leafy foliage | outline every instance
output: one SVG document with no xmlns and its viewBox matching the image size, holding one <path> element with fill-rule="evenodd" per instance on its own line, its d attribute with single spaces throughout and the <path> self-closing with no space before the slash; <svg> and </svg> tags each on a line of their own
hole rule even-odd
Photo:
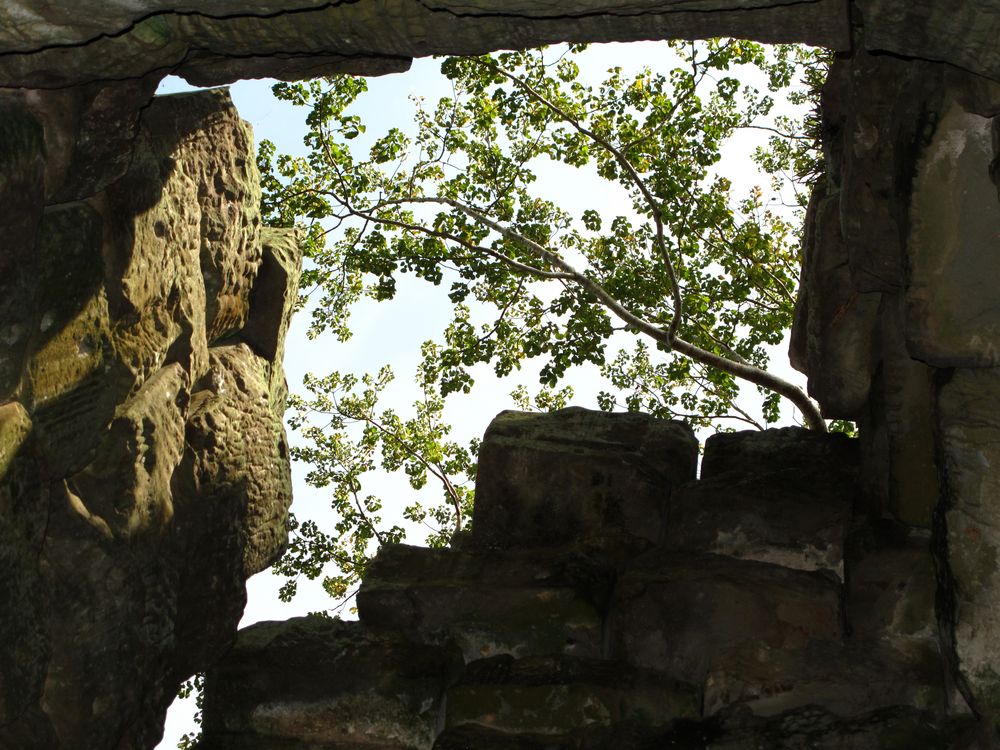
<svg viewBox="0 0 1000 750">
<path fill-rule="evenodd" d="M 265 218 L 275 226 L 304 225 L 309 263 L 302 284 L 316 298 L 311 333 L 330 332 L 344 342 L 351 336 L 351 312 L 361 299 L 392 300 L 403 276 L 446 287 L 453 314 L 439 341 L 424 343 L 417 381 L 421 394 L 409 419 L 377 404 L 394 375 L 388 367 L 360 378 L 337 372 L 307 381 L 308 396 L 294 398 L 292 423 L 306 441 L 294 455 L 312 466 L 308 482 L 329 489 L 339 522 L 329 533 L 311 522 L 295 523 L 292 547 L 277 569 L 289 578 L 281 596 L 294 596 L 297 576 L 320 577 L 333 597 L 344 598 L 363 572 L 372 544 L 402 540 L 402 527 L 383 528 L 381 499 L 362 490 L 362 477 L 378 467 L 406 472 L 411 488 L 439 484 L 443 502 L 429 509 L 412 504 L 407 519 L 432 525 L 431 544 L 445 544 L 470 518 L 476 447 L 451 441 L 443 412 L 448 395 L 472 391 L 476 366 L 489 365 L 500 378 L 536 359 L 542 388 L 534 397 L 522 387 L 513 394 L 521 406 L 546 409 L 564 406 L 570 392 L 561 384 L 573 367 L 596 366 L 610 385 L 598 398 L 602 409 L 641 409 L 703 427 L 742 423 L 761 428 L 778 420 L 781 397 L 791 398 L 811 427 L 826 429 L 816 407 L 799 389 L 768 372 L 768 346 L 780 343 L 790 324 L 798 277 L 800 214 L 773 210 L 759 187 L 738 196 L 720 164 L 728 140 L 741 129 L 764 128 L 773 136 L 753 157 L 777 182 L 798 185 L 792 205 L 801 211 L 808 181 L 819 172 L 818 121 L 810 108 L 826 68 L 823 53 L 796 47 L 767 48 L 743 40 L 670 43 L 673 68 L 626 73 L 616 66 L 595 83 L 580 73 L 581 47 L 530 50 L 442 61 L 453 92 L 434 103 L 415 98 L 413 130 L 391 127 L 373 138 L 352 106 L 368 87 L 363 78 L 342 77 L 274 86 L 277 97 L 308 108 L 308 157 L 280 155 L 265 141 L 259 151 Z M 552 172 L 572 178 L 575 170 L 594 172 L 625 198 L 613 211 L 599 195 L 582 207 L 566 205 L 539 176 Z M 789 95 L 800 114 L 771 117 L 776 95 L 802 76 L 807 84 Z M 736 401 L 742 379 L 757 385 L 761 403 L 754 413 Z M 329 562 L 340 572 L 327 576 Z"/>
</svg>

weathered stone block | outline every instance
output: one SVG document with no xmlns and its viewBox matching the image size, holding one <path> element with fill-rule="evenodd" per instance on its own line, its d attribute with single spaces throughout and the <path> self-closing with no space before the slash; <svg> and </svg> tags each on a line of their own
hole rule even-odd
<svg viewBox="0 0 1000 750">
<path fill-rule="evenodd" d="M 228 525 L 238 519 L 240 523 L 228 527 L 230 532 L 237 534 L 245 578 L 268 567 L 284 549 L 287 539 L 287 511 L 291 501 L 291 483 L 286 435 L 278 413 L 272 410 L 269 387 L 270 364 L 256 355 L 244 344 L 210 349 L 208 371 L 192 390 L 187 429 L 187 440 L 192 452 L 175 481 L 176 503 L 185 503 L 192 518 L 225 517 Z"/>
<path fill-rule="evenodd" d="M 618 580 L 611 603 L 607 626 L 610 656 L 633 666 L 655 669 L 683 681 L 701 684 L 716 665 L 717 655 L 725 648 L 749 652 L 759 648 L 778 650 L 800 648 L 812 640 L 838 639 L 843 635 L 839 580 L 831 574 L 794 570 L 772 564 L 708 554 L 681 553 L 658 549 L 640 555 Z"/>
<path fill-rule="evenodd" d="M 574 551 L 535 551 L 531 553 L 475 553 L 445 549 L 437 550 L 399 545 L 385 545 L 369 566 L 356 600 L 361 620 L 371 627 L 409 633 L 414 637 L 440 643 L 453 638 L 469 661 L 502 653 L 517 656 L 545 654 L 568 654 L 585 657 L 598 657 L 601 653 L 604 610 L 613 580 L 613 571 Z"/>
<path fill-rule="evenodd" d="M 940 444 L 946 487 L 945 510 L 940 531 L 946 538 L 940 548 L 944 591 L 942 617 L 947 625 L 952 626 L 956 666 L 971 692 L 975 711 L 1000 717 L 1000 621 L 996 616 L 1000 603 L 1000 471 L 1000 397 L 1000 369 L 957 369 L 949 382 L 941 387 L 938 402 Z"/>
<path fill-rule="evenodd" d="M 843 542 L 857 492 L 853 481 L 844 481 L 843 475 L 832 477 L 830 482 L 815 482 L 811 476 L 791 471 L 742 478 L 731 475 L 697 481 L 684 486 L 673 495 L 664 547 L 680 551 L 706 552 L 781 565 L 802 570 L 828 570 L 843 578 Z"/>
<path fill-rule="evenodd" d="M 259 356 L 277 365 L 283 362 L 285 338 L 298 297 L 299 280 L 301 273 L 302 255 L 296 230 L 266 227 L 261 231 L 262 259 L 251 293 L 246 323 L 239 335 Z M 270 389 L 273 408 L 283 410 L 287 397 L 287 389 L 282 368 L 274 365 L 271 369 Z"/>
<path fill-rule="evenodd" d="M 261 260 L 259 176 L 250 156 L 253 152 L 252 131 L 236 112 L 226 89 L 157 97 L 149 107 L 144 122 L 153 144 L 162 149 L 161 143 L 173 145 L 172 158 L 184 164 L 184 180 L 197 189 L 189 198 L 189 210 L 197 207 L 200 269 L 205 285 L 207 338 L 210 343 L 243 327 L 247 317 L 251 289 Z"/>
<path fill-rule="evenodd" d="M 168 524 L 173 515 L 172 480 L 185 448 L 185 426 L 190 384 L 181 365 L 175 364 L 161 370 L 148 379 L 136 395 L 122 406 L 97 447 L 94 460 L 67 479 L 66 490 L 72 509 L 109 540 L 139 537 L 144 533 L 157 532 Z"/>
<path fill-rule="evenodd" d="M 693 686 L 666 680 L 660 675 L 627 668 L 614 662 L 577 659 L 563 656 L 514 659 L 508 655 L 469 663 L 461 679 L 447 690 L 445 728 L 471 724 L 485 726 L 513 734 L 568 736 L 581 730 L 610 726 L 624 721 L 635 722 L 652 727 L 665 725 L 678 718 L 695 718 L 700 715 L 701 701 L 700 691 Z"/>
<path fill-rule="evenodd" d="M 743 476 L 764 475 L 779 472 L 798 472 L 804 477 L 818 477 L 820 481 L 837 484 L 847 490 L 850 479 L 857 472 L 859 461 L 858 441 L 839 433 L 825 434 L 797 427 L 786 427 L 761 431 L 751 430 L 732 433 L 716 433 L 706 440 L 700 475 L 702 479 L 714 479 L 724 475 Z"/>
<path fill-rule="evenodd" d="M 1000 313 L 996 305 L 996 280 L 1000 275 L 1000 201 L 988 169 L 994 158 L 991 119 L 967 112 L 954 102 L 942 114 L 930 142 L 923 151 L 913 180 L 908 247 L 908 281 L 905 294 L 907 347 L 913 357 L 936 367 L 1000 365 Z"/>
<path fill-rule="evenodd" d="M 461 670 L 462 658 L 454 647 L 434 646 L 370 633 L 360 624 L 310 615 L 281 622 L 262 622 L 240 631 L 235 646 L 209 674 L 206 680 L 204 746 L 219 750 L 272 750 L 276 748 L 369 748 L 377 750 L 430 748 L 439 724 L 439 712 L 445 687 Z"/>
<path fill-rule="evenodd" d="M 497 416 L 486 431 L 479 457 L 472 539 L 476 546 L 502 548 L 558 545 L 589 538 L 620 535 L 635 539 L 640 545 L 660 542 L 667 504 L 672 489 L 695 477 L 698 444 L 690 428 L 681 423 L 661 420 L 642 414 L 611 414 L 574 407 L 547 414 L 506 411 Z"/>
<path fill-rule="evenodd" d="M 801 288 L 796 310 L 790 358 L 795 367 L 808 375 L 808 393 L 820 403 L 825 417 L 856 419 L 867 399 L 874 365 L 871 341 L 875 328 L 881 294 L 877 292 L 861 293 L 854 288 L 846 243 L 842 233 L 840 213 L 841 193 L 827 194 L 826 180 L 821 180 L 812 194 L 807 216 Z"/>
</svg>

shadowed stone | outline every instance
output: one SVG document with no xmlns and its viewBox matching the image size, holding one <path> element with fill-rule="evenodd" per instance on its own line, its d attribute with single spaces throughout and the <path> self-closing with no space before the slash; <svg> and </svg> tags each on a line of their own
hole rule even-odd
<svg viewBox="0 0 1000 750">
<path fill-rule="evenodd" d="M 807 42 L 846 50 L 850 46 L 848 6 L 844 0 L 791 0 L 777 4 L 772 0 L 632 0 L 628 3 L 600 0 L 568 3 L 564 0 L 490 0 L 472 5 L 446 0 L 418 3 L 395 0 L 373 0 L 362 3 L 318 2 L 314 0 L 256 0 L 235 6 L 229 0 L 207 12 L 203 5 L 156 3 L 137 12 L 133 5 L 88 1 L 69 17 L 64 10 L 20 1 L 5 10 L 10 22 L 0 22 L 0 51 L 7 53 L 0 63 L 0 85 L 10 81 L 37 88 L 66 86 L 79 82 L 140 76 L 151 71 L 175 71 L 200 85 L 215 85 L 246 77 L 303 77 L 337 73 L 376 74 L 406 70 L 412 57 L 439 54 L 479 54 L 502 47 L 526 47 L 568 40 L 601 42 L 673 38 L 707 38 L 736 35 L 772 42 Z"/>
<path fill-rule="evenodd" d="M 613 571 L 572 550 L 538 550 L 515 553 L 473 553 L 451 550 L 434 550 L 403 545 L 385 545 L 369 566 L 357 598 L 360 619 L 371 627 L 405 632 L 431 642 L 456 641 L 469 661 L 502 653 L 516 656 L 564 654 L 595 658 L 601 655 L 604 612 L 613 577 Z"/>
<path fill-rule="evenodd" d="M 678 718 L 697 718 L 700 714 L 701 695 L 696 687 L 663 679 L 660 675 L 627 668 L 613 662 L 575 659 L 571 657 L 528 657 L 516 660 L 506 655 L 468 664 L 462 678 L 447 691 L 445 729 L 473 723 L 515 734 L 568 736 L 582 730 L 608 726 L 625 721 L 640 721 L 651 727 L 666 725 Z"/>
<path fill-rule="evenodd" d="M 573 407 L 546 414 L 506 411 L 496 417 L 487 430 L 479 454 L 472 542 L 477 547 L 497 548 L 551 546 L 600 537 L 622 537 L 640 546 L 660 542 L 670 490 L 695 477 L 698 445 L 690 428 L 681 423 L 662 420 L 641 414 L 612 414 Z"/>
<path fill-rule="evenodd" d="M 835 575 L 793 570 L 776 565 L 715 555 L 669 552 L 658 548 L 638 557 L 617 582 L 608 620 L 609 655 L 637 667 L 655 669 L 682 681 L 702 684 L 708 674 L 721 666 L 718 660 L 724 648 L 742 654 L 762 647 L 775 650 L 800 648 L 812 640 L 838 640 L 843 634 L 839 586 Z"/>
<path fill-rule="evenodd" d="M 276 748 L 367 748 L 382 750 L 429 748 L 439 725 L 439 712 L 445 687 L 461 667 L 461 657 L 453 647 L 432 646 L 369 633 L 361 624 L 310 615 L 281 622 L 261 622 L 242 630 L 234 647 L 209 676 L 205 698 L 204 745 L 217 750 L 272 750 Z"/>
</svg>

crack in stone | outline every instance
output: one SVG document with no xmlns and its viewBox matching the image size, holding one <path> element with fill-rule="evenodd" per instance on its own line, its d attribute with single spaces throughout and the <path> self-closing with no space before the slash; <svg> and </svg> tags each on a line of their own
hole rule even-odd
<svg viewBox="0 0 1000 750">
<path fill-rule="evenodd" d="M 103 32 L 92 37 L 78 42 L 69 42 L 44 45 L 30 49 L 0 51 L 0 59 L 10 57 L 23 55 L 27 56 L 43 53 L 50 50 L 83 48 L 100 41 L 108 39 L 118 39 L 131 33 L 139 25 L 151 19 L 161 17 L 195 17 L 219 21 L 250 19 L 266 20 L 286 16 L 323 11 L 342 6 L 356 4 L 362 0 L 329 0 L 328 2 L 309 7 L 287 9 L 266 13 L 243 12 L 230 14 L 212 14 L 197 10 L 187 11 L 165 10 L 151 12 L 135 19 L 127 26 L 117 31 Z"/>
<path fill-rule="evenodd" d="M 612 8 L 574 13 L 570 12 L 528 14 L 523 12 L 490 11 L 471 9 L 467 11 L 461 11 L 453 7 L 436 5 L 430 0 L 417 0 L 418 4 L 429 12 L 445 14 L 458 18 L 493 18 L 522 19 L 528 21 L 544 21 L 573 20 L 607 16 L 619 18 L 634 18 L 648 16 L 667 16 L 681 13 L 710 15 L 719 13 L 750 12 L 819 4 L 824 0 L 776 0 L 769 4 L 749 8 L 743 7 L 704 9 L 685 7 L 675 8 L 687 2 L 698 3 L 704 0 L 683 0 L 672 3 L 670 7 L 639 9 L 628 11 Z"/>
</svg>

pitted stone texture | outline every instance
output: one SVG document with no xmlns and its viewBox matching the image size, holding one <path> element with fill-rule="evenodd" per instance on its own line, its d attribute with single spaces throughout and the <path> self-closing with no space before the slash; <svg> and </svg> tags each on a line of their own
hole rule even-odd
<svg viewBox="0 0 1000 750">
<path fill-rule="evenodd" d="M 563 0 L 491 0 L 473 5 L 448 0 L 420 3 L 380 0 L 361 3 L 319 3 L 314 0 L 260 0 L 239 4 L 225 2 L 207 12 L 204 5 L 156 3 L 138 13 L 132 4 L 93 2 L 75 6 L 76 15 L 19 0 L 5 11 L 12 23 L 0 23 L 0 52 L 6 53 L 0 67 L 0 84 L 48 88 L 98 80 L 137 77 L 154 70 L 175 70 L 200 85 L 227 83 L 242 77 L 283 75 L 315 77 L 340 72 L 377 74 L 405 69 L 411 57 L 435 54 L 478 54 L 507 46 L 526 47 L 561 41 L 623 41 L 671 38 L 706 38 L 735 35 L 772 42 L 805 42 L 846 50 L 850 45 L 848 8 L 842 0 L 794 1 L 778 5 L 771 0 L 591 0 L 570 3 Z"/>
<path fill-rule="evenodd" d="M 839 583 L 834 575 L 794 570 L 775 565 L 717 555 L 669 552 L 658 548 L 639 556 L 618 580 L 611 603 L 608 623 L 609 655 L 633 666 L 655 669 L 682 681 L 702 684 L 710 672 L 723 666 L 719 661 L 723 648 L 736 653 L 752 653 L 761 647 L 774 650 L 802 648 L 812 640 L 838 640 L 843 634 Z"/>
<path fill-rule="evenodd" d="M 182 297 L 190 296 L 192 306 L 204 315 L 204 335 L 208 343 L 241 329 L 246 321 L 251 287 L 261 261 L 259 201 L 260 195 L 259 179 L 253 160 L 252 135 L 248 126 L 239 117 L 225 89 L 155 98 L 143 117 L 143 130 L 148 145 L 141 168 L 160 174 L 161 193 L 146 196 L 130 191 L 128 182 L 119 193 L 121 199 L 128 201 L 136 217 L 133 247 L 145 250 L 146 257 L 129 257 L 126 268 L 134 274 L 167 248 L 184 258 L 187 275 L 196 270 L 201 289 L 177 289 Z M 168 286 L 163 291 L 150 286 L 153 279 L 134 278 L 128 273 L 123 280 L 123 296 L 132 304 L 141 307 L 153 294 L 170 297 L 170 273 L 154 280 Z M 142 205 L 144 199 L 155 203 L 155 207 Z M 186 216 L 182 224 L 173 219 L 177 216 Z M 205 302 L 198 306 L 202 294 Z"/>
<path fill-rule="evenodd" d="M 66 496 L 72 509 L 110 541 L 131 539 L 164 528 L 174 516 L 171 482 L 185 450 L 185 428 L 190 386 L 186 373 L 180 365 L 174 364 L 159 371 L 146 381 L 136 395 L 120 407 L 98 446 L 93 460 L 66 480 Z"/>
<path fill-rule="evenodd" d="M 666 725 L 679 718 L 699 718 L 701 711 L 701 694 L 697 687 L 662 679 L 660 675 L 622 667 L 614 662 L 576 659 L 571 657 L 529 657 L 515 660 L 509 655 L 468 663 L 461 679 L 447 691 L 445 729 L 470 724 L 497 729 L 513 734 L 543 735 L 553 737 L 566 736 L 597 727 L 608 727 L 622 722 L 641 721 L 653 727 Z"/>
<path fill-rule="evenodd" d="M 285 518 L 291 490 L 283 425 L 285 383 L 279 360 L 300 260 L 292 237 L 272 253 L 280 284 L 254 286 L 262 252 L 257 231 L 259 193 L 250 137 L 224 92 L 215 91 L 159 102 L 145 110 L 133 159 L 116 161 L 63 184 L 65 188 L 95 190 L 127 168 L 126 174 L 102 193 L 22 215 L 24 245 L 0 260 L 26 261 L 1 281 L 17 292 L 0 300 L 24 334 L 0 329 L 0 542 L 0 636 L 0 747 L 21 750 L 67 750 L 153 747 L 159 739 L 164 714 L 182 680 L 205 667 L 231 642 L 245 602 L 245 578 L 271 563 L 285 543 Z M 77 164 L 101 121 L 93 107 L 117 107 L 99 92 L 92 101 L 76 92 L 36 96 L 22 95 L 43 124 L 47 161 L 42 162 L 37 123 L 16 108 L 0 126 L 10 137 L 0 192 L 17 209 L 22 196 L 43 204 L 41 175 L 57 181 L 68 163 Z M 253 307 L 264 311 L 255 321 L 257 339 L 271 342 L 265 359 L 237 340 Z M 53 100 L 91 102 L 75 113 L 52 111 Z M 79 125 L 77 141 L 57 139 L 65 123 Z M 233 345 L 209 350 L 208 335 L 226 335 Z"/>
<path fill-rule="evenodd" d="M 909 255 L 905 329 L 908 349 L 912 356 L 936 367 L 1000 365 L 1000 315 L 996 303 L 996 280 L 1000 275 L 1000 203 L 988 169 L 994 158 L 992 120 L 967 112 L 954 102 L 941 115 L 930 142 L 923 151 L 914 178 L 908 250 Z"/>
<path fill-rule="evenodd" d="M 155 98 L 144 121 L 154 144 L 167 143 L 177 144 L 171 157 L 196 190 L 196 194 L 182 197 L 191 210 L 197 204 L 200 266 L 205 285 L 207 338 L 210 343 L 242 328 L 246 320 L 251 287 L 261 261 L 260 224 L 260 184 L 253 157 L 252 130 L 239 117 L 225 89 Z M 187 126 L 191 122 L 199 123 L 196 131 Z"/>
<path fill-rule="evenodd" d="M 495 548 L 551 546 L 592 538 L 617 536 L 634 540 L 638 546 L 655 544 L 662 538 L 668 499 L 672 489 L 695 477 L 698 444 L 690 428 L 682 423 L 657 419 L 643 414 L 612 414 L 573 407 L 546 414 L 506 411 L 496 417 L 487 430 L 479 454 L 472 542 L 478 547 Z"/>
<path fill-rule="evenodd" d="M 445 687 L 461 669 L 462 659 L 454 647 L 424 645 L 399 638 L 373 635 L 360 624 L 311 615 L 282 622 L 262 622 L 241 631 L 234 648 L 208 675 L 205 697 L 204 745 L 219 750 L 272 750 L 276 748 L 370 748 L 374 750 L 411 750 L 430 747 L 440 722 L 439 713 Z"/>
<path fill-rule="evenodd" d="M 953 641 L 958 670 L 971 692 L 973 708 L 986 715 L 1000 716 L 1000 650 L 995 646 L 1000 640 L 1000 624 L 996 616 L 1000 600 L 1000 476 L 996 469 L 1000 462 L 1000 369 L 958 370 L 941 389 L 938 404 L 940 443 L 946 480 L 946 494 L 942 531 L 946 536 L 940 551 L 944 558 L 940 560 L 951 580 L 946 592 L 952 601 L 940 614 L 949 629 L 953 628 Z"/>
<path fill-rule="evenodd" d="M 271 406 L 268 386 L 269 364 L 243 344 L 210 349 L 209 370 L 196 385 L 192 393 L 186 438 L 192 450 L 190 464 L 184 466 L 180 496 L 176 500 L 192 505 L 222 505 L 239 514 L 241 522 L 238 542 L 243 561 L 242 577 L 248 577 L 266 568 L 283 550 L 287 534 L 285 522 L 291 498 L 287 443 L 283 426 Z"/>
<path fill-rule="evenodd" d="M 517 656 L 564 654 L 586 657 L 601 656 L 604 613 L 615 572 L 572 550 L 537 550 L 521 553 L 482 553 L 421 548 L 402 545 L 385 545 L 370 564 L 357 597 L 359 616 L 370 627 L 408 633 L 431 642 L 456 641 L 469 661 L 502 653 Z"/>
</svg>

